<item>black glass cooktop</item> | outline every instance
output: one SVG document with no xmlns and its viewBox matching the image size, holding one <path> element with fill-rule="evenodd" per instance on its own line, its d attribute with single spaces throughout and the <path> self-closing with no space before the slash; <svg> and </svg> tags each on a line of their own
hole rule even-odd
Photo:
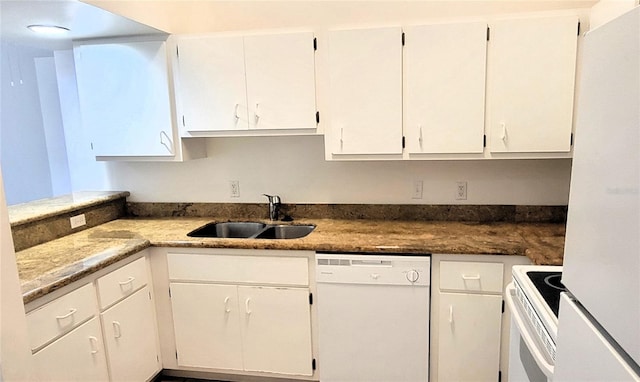
<svg viewBox="0 0 640 382">
<path fill-rule="evenodd" d="M 558 315 L 560 299 L 560 293 L 566 290 L 566 288 L 561 282 L 562 272 L 527 271 L 526 273 L 543 298 L 547 303 L 557 318 Z"/>
</svg>

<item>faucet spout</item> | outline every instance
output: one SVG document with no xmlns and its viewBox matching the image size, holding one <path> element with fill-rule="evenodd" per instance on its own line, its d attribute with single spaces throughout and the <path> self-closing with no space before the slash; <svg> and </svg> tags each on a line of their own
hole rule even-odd
<svg viewBox="0 0 640 382">
<path fill-rule="evenodd" d="M 279 216 L 279 211 L 281 203 L 281 198 L 277 195 L 272 195 L 262 194 L 268 198 L 269 208 L 269 220 L 274 221 L 278 220 Z"/>
</svg>

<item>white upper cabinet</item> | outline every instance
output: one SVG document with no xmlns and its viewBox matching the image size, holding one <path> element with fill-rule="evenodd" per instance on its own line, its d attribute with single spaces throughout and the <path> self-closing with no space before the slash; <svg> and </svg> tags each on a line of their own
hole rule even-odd
<svg viewBox="0 0 640 382">
<path fill-rule="evenodd" d="M 247 130 L 249 125 L 248 121 L 245 79 L 243 43 L 242 36 L 233 37 L 198 37 L 181 38 L 178 43 L 178 95 L 183 116 L 183 122 L 187 130 L 196 132 L 216 130 Z"/>
<path fill-rule="evenodd" d="M 404 132 L 406 139 L 406 147 L 409 154 L 452 154 L 482 153 L 484 149 L 484 124 L 487 24 L 483 22 L 474 23 L 415 26 L 405 28 L 404 67 Z"/>
<path fill-rule="evenodd" d="M 314 37 L 312 33 L 289 33 L 287 34 L 251 36 L 244 37 L 247 98 L 250 128 L 261 129 L 316 129 L 314 42 Z"/>
<path fill-rule="evenodd" d="M 204 136 L 213 132 L 235 132 L 264 130 L 316 129 L 314 35 L 310 32 L 290 33 L 247 36 L 177 36 L 177 82 L 180 118 L 187 136 Z"/>
<path fill-rule="evenodd" d="M 490 149 L 492 153 L 534 153 L 569 152 L 571 148 L 571 140 L 576 59 L 578 19 L 575 15 L 555 17 L 506 20 L 490 23 L 490 39 L 488 44 L 487 95 L 487 130 L 490 137 Z"/>
<path fill-rule="evenodd" d="M 352 30 L 339 30 L 329 32 L 330 114 L 325 141 L 331 156 L 338 156 L 342 154 L 402 154 L 402 30 L 398 27 Z"/>
<path fill-rule="evenodd" d="M 141 42 L 91 43 L 75 45 L 74 51 L 82 125 L 91 132 L 93 149 L 96 156 L 117 157 L 174 157 L 176 152 L 172 118 L 166 48 L 164 41 L 141 41 Z"/>
</svg>

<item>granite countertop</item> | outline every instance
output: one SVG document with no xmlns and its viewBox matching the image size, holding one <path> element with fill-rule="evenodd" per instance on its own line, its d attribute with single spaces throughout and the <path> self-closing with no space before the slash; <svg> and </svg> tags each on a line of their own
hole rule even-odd
<svg viewBox="0 0 640 382">
<path fill-rule="evenodd" d="M 310 220 L 300 219 L 292 224 L 316 224 L 316 229 L 305 238 L 284 240 L 248 239 L 195 238 L 185 236 L 188 232 L 211 221 L 229 221 L 212 217 L 177 218 L 119 219 L 39 245 L 20 251 L 16 253 L 19 273 L 25 304 L 150 246 L 167 247 L 267 249 L 348 252 L 443 254 L 483 254 L 528 256 L 534 264 L 547 265 L 561 265 L 564 245 L 565 225 L 549 223 L 486 223 L 317 219 Z"/>
<path fill-rule="evenodd" d="M 8 210 L 9 220 L 12 227 L 44 219 L 82 208 L 101 204 L 108 201 L 129 196 L 130 192 L 90 191 L 82 191 L 51 198 L 42 199 L 25 203 L 8 206 Z"/>
</svg>

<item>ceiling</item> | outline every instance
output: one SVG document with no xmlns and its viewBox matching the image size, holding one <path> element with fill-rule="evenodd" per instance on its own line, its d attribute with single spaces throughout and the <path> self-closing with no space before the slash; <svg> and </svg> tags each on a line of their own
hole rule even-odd
<svg viewBox="0 0 640 382">
<path fill-rule="evenodd" d="M 4 42 L 54 50 L 71 48 L 71 40 L 104 37 L 175 33 L 197 33 L 256 29 L 320 27 L 354 24 L 354 20 L 375 25 L 393 20 L 400 20 L 407 23 L 460 17 L 464 18 L 488 14 L 494 15 L 591 7 L 597 0 L 366 0 L 289 0 L 285 1 L 273 0 L 117 0 L 0 0 L 0 36 Z M 70 29 L 69 33 L 61 37 L 43 37 L 27 29 L 29 24 L 56 24 Z"/>
<path fill-rule="evenodd" d="M 534 12 L 542 12 L 581 8 L 588 9 L 598 0 L 283 0 L 97 0 L 81 0 L 91 4 L 173 34 L 195 33 L 282 28 L 311 28 L 323 29 L 328 27 L 384 25 L 390 22 L 415 23 L 453 19 L 480 17 L 487 15 L 504 15 Z"/>
<path fill-rule="evenodd" d="M 134 35 L 165 34 L 159 30 L 96 7 L 76 0 L 0 0 L 0 36 L 3 42 L 50 50 L 71 49 L 73 39 L 83 39 L 101 37 L 112 37 Z M 25 27 L 32 24 L 53 24 L 69 28 L 69 32 L 62 36 L 45 36 L 37 34 Z"/>
</svg>

